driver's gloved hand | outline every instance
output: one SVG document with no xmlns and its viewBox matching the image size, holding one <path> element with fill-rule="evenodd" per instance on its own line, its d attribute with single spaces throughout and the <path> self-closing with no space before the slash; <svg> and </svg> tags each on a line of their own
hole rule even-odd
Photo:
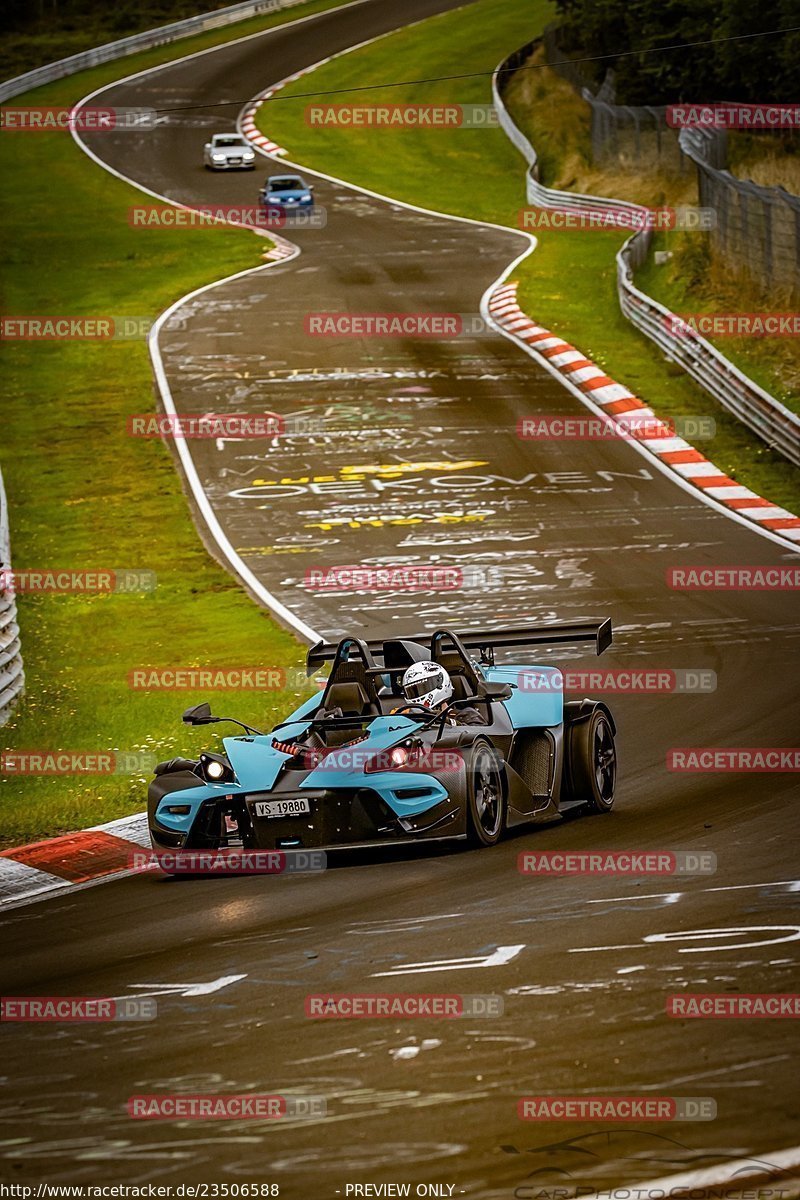
<svg viewBox="0 0 800 1200">
<path fill-rule="evenodd" d="M 332 708 L 321 711 L 320 716 L 327 718 L 333 718 L 337 719 L 343 717 L 343 711 L 339 705 Z"/>
</svg>

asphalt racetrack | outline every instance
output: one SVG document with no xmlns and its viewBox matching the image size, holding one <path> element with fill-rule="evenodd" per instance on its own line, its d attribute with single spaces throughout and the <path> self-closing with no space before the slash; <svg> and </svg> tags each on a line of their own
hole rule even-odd
<svg viewBox="0 0 800 1200">
<path fill-rule="evenodd" d="M 459 628 L 610 616 L 616 637 L 600 666 L 705 670 L 716 673 L 715 691 L 607 697 L 619 725 L 620 785 L 614 814 L 567 821 L 509 838 L 493 850 L 442 849 L 336 857 L 323 875 L 171 881 L 148 873 L 10 910 L 2 919 L 7 994 L 158 996 L 156 1022 L 18 1026 L 5 1041 L 6 1129 L 0 1151 L 0 1178 L 17 1183 L 272 1182 L 291 1200 L 344 1196 L 349 1184 L 438 1184 L 443 1195 L 530 1200 L 543 1188 L 629 1185 L 719 1163 L 762 1164 L 799 1140 L 791 1021 L 677 1019 L 666 1015 L 666 996 L 682 992 L 791 992 L 795 943 L 800 936 L 794 841 L 799 793 L 796 774 L 680 773 L 665 768 L 669 749 L 690 746 L 791 746 L 798 733 L 798 610 L 792 592 L 674 591 L 665 578 L 674 565 L 789 564 L 797 555 L 696 500 L 624 442 L 528 442 L 515 435 L 520 416 L 578 412 L 579 402 L 511 341 L 491 331 L 449 340 L 330 339 L 305 333 L 307 314 L 325 311 L 478 313 L 481 296 L 528 244 L 520 234 L 411 210 L 309 173 L 326 228 L 286 232 L 301 255 L 204 292 L 174 313 L 159 341 L 177 411 L 260 412 L 315 418 L 315 432 L 262 442 L 189 442 L 199 479 L 229 541 L 264 587 L 324 637 L 452 624 Z M 457 4 L 433 0 L 369 1 L 174 64 L 104 90 L 103 103 L 168 108 L 231 98 L 230 108 L 181 112 L 148 134 L 85 137 L 92 151 L 120 173 L 178 203 L 253 203 L 258 182 L 281 165 L 260 159 L 255 176 L 202 170 L 204 134 L 233 127 L 243 102 L 270 84 L 342 48 Z M 179 1091 L 323 1096 L 328 1115 L 266 1121 L 134 1121 L 125 1110 L 130 1095 Z M 516 1101 L 529 1094 L 701 1097 L 715 1101 L 716 1120 L 623 1124 L 521 1122 Z M 528 877 L 516 869 L 519 852 L 599 849 L 710 851 L 717 873 L 684 878 Z M 305 996 L 320 992 L 414 992 L 502 996 L 503 1017 L 312 1022 L 305 1016 Z M 478 568 L 468 586 L 435 594 L 353 596 L 309 590 L 304 575 L 320 566 L 400 561 Z M 552 660 L 584 669 L 596 661 L 577 651 Z"/>
</svg>

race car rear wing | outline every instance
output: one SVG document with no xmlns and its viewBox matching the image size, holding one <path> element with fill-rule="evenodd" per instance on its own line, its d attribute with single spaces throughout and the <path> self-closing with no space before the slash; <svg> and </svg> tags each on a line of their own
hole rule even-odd
<svg viewBox="0 0 800 1200">
<path fill-rule="evenodd" d="M 570 622 L 553 623 L 526 629 L 505 629 L 469 632 L 460 634 L 445 628 L 436 631 L 402 635 L 394 634 L 386 638 L 359 642 L 371 655 L 383 656 L 385 643 L 412 642 L 430 646 L 433 658 L 437 645 L 448 642 L 458 648 L 479 651 L 483 662 L 493 663 L 495 649 L 558 644 L 587 641 L 595 643 L 596 654 L 600 655 L 612 643 L 612 626 L 609 618 L 602 621 Z M 307 675 L 311 675 L 328 661 L 334 661 L 342 646 L 320 641 L 308 650 L 306 662 Z"/>
<path fill-rule="evenodd" d="M 458 635 L 465 649 L 479 650 L 482 656 L 486 656 L 486 652 L 501 648 L 505 649 L 538 645 L 553 645 L 587 641 L 595 643 L 597 656 L 612 644 L 612 627 L 610 618 L 602 621 L 570 622 L 549 624 L 526 630 L 515 629 L 468 633 Z M 450 631 L 439 631 L 444 634 Z"/>
</svg>

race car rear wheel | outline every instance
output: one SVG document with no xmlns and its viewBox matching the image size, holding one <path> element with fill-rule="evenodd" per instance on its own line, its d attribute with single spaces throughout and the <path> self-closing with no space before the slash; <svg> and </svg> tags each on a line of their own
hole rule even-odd
<svg viewBox="0 0 800 1200">
<path fill-rule="evenodd" d="M 569 767 L 572 795 L 575 799 L 584 800 L 594 812 L 608 812 L 613 807 L 616 781 L 616 753 L 614 733 L 608 714 L 601 708 L 595 708 L 587 719 L 575 723 L 569 730 Z"/>
<path fill-rule="evenodd" d="M 505 827 L 506 813 L 506 804 L 504 784 L 500 762 L 496 751 L 487 741 L 480 739 L 472 747 L 467 763 L 468 838 L 475 845 L 494 845 L 499 841 Z"/>
</svg>

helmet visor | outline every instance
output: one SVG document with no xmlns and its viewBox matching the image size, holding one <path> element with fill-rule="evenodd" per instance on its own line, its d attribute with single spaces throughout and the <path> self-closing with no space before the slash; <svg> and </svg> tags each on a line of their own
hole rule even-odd
<svg viewBox="0 0 800 1200">
<path fill-rule="evenodd" d="M 403 690 L 405 695 L 408 700 L 414 700 L 424 696 L 442 687 L 444 680 L 443 672 L 440 670 L 421 680 L 412 682 L 404 686 Z"/>
</svg>

